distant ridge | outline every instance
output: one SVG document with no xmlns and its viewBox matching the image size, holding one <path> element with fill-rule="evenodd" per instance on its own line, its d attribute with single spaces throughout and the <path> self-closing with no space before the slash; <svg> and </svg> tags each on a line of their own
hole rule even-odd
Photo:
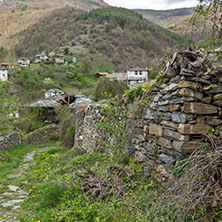
<svg viewBox="0 0 222 222">
<path fill-rule="evenodd" d="M 164 27 L 167 27 L 172 24 L 176 23 L 176 22 L 189 16 L 194 13 L 194 8 L 179 8 L 181 9 L 163 10 L 159 10 L 141 9 L 135 9 L 133 10 L 143 15 L 144 18 L 156 24 L 160 25 Z"/>
</svg>

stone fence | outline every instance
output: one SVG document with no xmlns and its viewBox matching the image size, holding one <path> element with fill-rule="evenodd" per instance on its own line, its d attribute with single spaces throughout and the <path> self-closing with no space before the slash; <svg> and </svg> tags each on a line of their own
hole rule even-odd
<svg viewBox="0 0 222 222">
<path fill-rule="evenodd" d="M 186 51 L 182 53 L 176 53 L 171 62 L 167 64 L 163 74 L 164 76 L 163 83 L 159 85 L 154 85 L 149 95 L 150 100 L 144 105 L 141 104 L 141 98 L 136 98 L 133 103 L 129 102 L 126 97 L 123 97 L 121 106 L 123 111 L 127 112 L 127 117 L 129 129 L 129 136 L 131 141 L 129 147 L 130 151 L 144 166 L 145 171 L 150 170 L 151 175 L 154 175 L 154 169 L 158 169 L 162 175 L 161 180 L 166 180 L 167 172 L 171 170 L 175 163 L 185 158 L 195 150 L 201 148 L 203 134 L 221 129 L 222 117 L 222 111 L 221 109 L 222 101 L 220 93 L 222 93 L 222 72 L 210 64 L 206 59 L 207 55 L 206 50 L 202 49 L 197 51 Z M 75 146 L 89 151 L 97 146 L 97 138 L 102 134 L 96 123 L 103 118 L 103 114 L 100 109 L 105 106 L 99 105 L 89 105 L 81 115 L 79 113 L 76 123 Z"/>
<path fill-rule="evenodd" d="M 21 136 L 19 133 L 11 132 L 13 133 L 3 134 L 5 135 L 0 135 L 0 153 L 1 153 L 9 151 L 12 147 L 19 145 L 22 143 Z"/>
</svg>

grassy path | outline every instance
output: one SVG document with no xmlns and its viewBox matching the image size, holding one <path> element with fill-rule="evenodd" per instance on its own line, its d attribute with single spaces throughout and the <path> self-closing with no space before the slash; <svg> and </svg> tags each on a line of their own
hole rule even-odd
<svg viewBox="0 0 222 222">
<path fill-rule="evenodd" d="M 29 197 L 29 185 L 27 180 L 25 180 L 26 171 L 30 169 L 34 164 L 35 166 L 34 157 L 37 152 L 37 147 L 31 146 L 20 146 L 22 147 L 17 147 L 9 153 L 7 152 L 0 154 L 0 221 L 9 222 L 18 222 L 17 216 L 21 214 L 22 212 L 21 208 L 21 204 Z"/>
</svg>

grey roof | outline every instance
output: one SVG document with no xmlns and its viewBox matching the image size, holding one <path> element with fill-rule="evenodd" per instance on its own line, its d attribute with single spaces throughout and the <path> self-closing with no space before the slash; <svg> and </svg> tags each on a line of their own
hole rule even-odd
<svg viewBox="0 0 222 222">
<path fill-rule="evenodd" d="M 127 71 L 148 71 L 147 68 L 141 68 L 138 67 L 130 69 Z"/>
<path fill-rule="evenodd" d="M 28 104 L 24 105 L 24 107 L 46 107 L 51 108 L 58 107 L 58 103 L 54 100 L 37 100 L 39 101 Z"/>
<path fill-rule="evenodd" d="M 63 93 L 64 95 L 64 91 L 63 91 L 59 89 L 50 89 L 45 92 L 46 93 L 61 93 L 62 94 Z"/>
</svg>

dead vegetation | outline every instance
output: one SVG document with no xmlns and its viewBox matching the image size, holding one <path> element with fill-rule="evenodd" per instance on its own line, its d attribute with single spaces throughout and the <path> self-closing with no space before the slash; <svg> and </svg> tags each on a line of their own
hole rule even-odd
<svg viewBox="0 0 222 222">
<path fill-rule="evenodd" d="M 183 161 L 183 164 L 175 169 L 174 174 L 178 177 L 171 181 L 171 185 L 169 190 L 165 194 L 163 197 L 166 201 L 177 203 L 183 211 L 182 214 L 186 219 L 186 216 L 192 214 L 194 218 L 196 214 L 199 213 L 201 208 L 205 208 L 209 213 L 209 217 L 211 212 L 216 208 L 221 206 L 222 202 L 222 133 L 218 137 L 206 135 L 207 143 L 204 143 L 202 148 L 193 153 L 188 159 Z M 200 217 L 197 221 L 201 221 Z"/>
<path fill-rule="evenodd" d="M 101 200 L 113 195 L 116 197 L 122 197 L 126 192 L 128 188 L 128 186 L 127 182 L 132 181 L 131 182 L 135 180 L 135 177 L 133 173 L 126 169 L 126 168 L 119 165 L 112 165 L 108 167 L 105 177 L 103 174 L 103 176 L 99 175 L 97 169 L 93 170 L 88 167 L 79 167 L 80 169 L 85 171 L 85 173 L 83 174 L 76 173 L 76 175 L 82 179 L 82 185 L 80 186 L 80 190 L 85 193 L 87 193 L 94 197 L 95 197 Z"/>
</svg>

